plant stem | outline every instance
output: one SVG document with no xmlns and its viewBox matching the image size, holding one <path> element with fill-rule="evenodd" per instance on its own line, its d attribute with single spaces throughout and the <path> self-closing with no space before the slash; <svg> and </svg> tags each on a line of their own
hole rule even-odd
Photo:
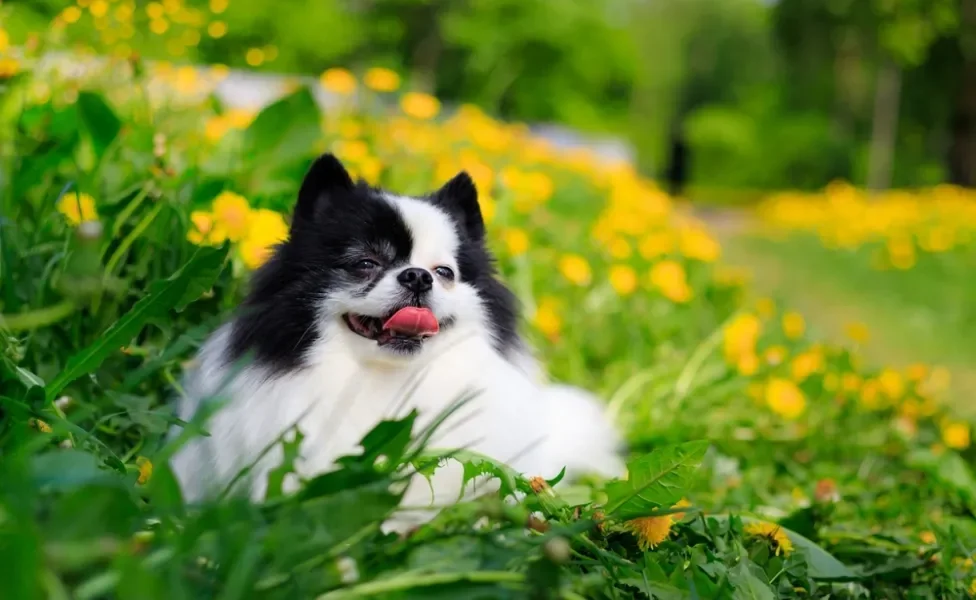
<svg viewBox="0 0 976 600">
<path fill-rule="evenodd" d="M 389 579 L 369 582 L 343 589 L 335 590 L 319 596 L 317 600 L 331 600 L 345 598 L 361 598 L 414 588 L 461 582 L 482 583 L 524 583 L 524 575 L 517 573 L 505 571 L 474 571 L 472 572 L 446 573 L 411 573 Z"/>
<path fill-rule="evenodd" d="M 67 299 L 57 304 L 44 308 L 11 315 L 0 315 L 0 328 L 5 328 L 13 332 L 36 329 L 51 325 L 71 315 L 76 310 L 76 305 Z"/>
</svg>

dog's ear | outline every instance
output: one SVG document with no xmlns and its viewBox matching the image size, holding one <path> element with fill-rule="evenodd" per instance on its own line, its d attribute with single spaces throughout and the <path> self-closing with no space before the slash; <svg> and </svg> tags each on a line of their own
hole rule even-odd
<svg viewBox="0 0 976 600">
<path fill-rule="evenodd" d="M 446 211 L 461 224 L 466 234 L 474 241 L 481 241 L 485 234 L 485 227 L 478 199 L 477 189 L 470 175 L 463 170 L 455 176 L 440 189 L 432 195 L 433 202 Z"/>
<path fill-rule="evenodd" d="M 293 220 L 297 222 L 301 220 L 313 220 L 336 195 L 352 190 L 354 186 L 352 179 L 338 158 L 328 152 L 316 159 L 305 176 L 299 192 Z"/>
</svg>

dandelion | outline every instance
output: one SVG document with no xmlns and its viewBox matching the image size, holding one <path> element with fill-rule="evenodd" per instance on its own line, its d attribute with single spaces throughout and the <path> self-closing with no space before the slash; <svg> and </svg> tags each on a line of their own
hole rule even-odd
<svg viewBox="0 0 976 600">
<path fill-rule="evenodd" d="M 644 517 L 631 520 L 625 523 L 625 527 L 632 532 L 637 539 L 639 547 L 643 552 L 654 548 L 668 538 L 670 534 L 673 521 L 671 515 L 658 516 Z"/>
<path fill-rule="evenodd" d="M 187 240 L 196 245 L 211 244 L 219 245 L 228 238 L 223 229 L 217 225 L 212 214 L 205 211 L 193 211 L 190 216 L 191 222 L 193 226 L 187 233 Z"/>
<path fill-rule="evenodd" d="M 562 326 L 562 321 L 558 311 L 559 305 L 557 300 L 552 297 L 544 297 L 540 299 L 533 318 L 533 325 L 541 332 L 551 339 L 555 339 L 559 336 Z"/>
<path fill-rule="evenodd" d="M 788 420 L 795 420 L 804 413 L 806 406 L 806 400 L 802 391 L 791 381 L 780 378 L 773 378 L 767 383 L 765 397 L 767 406 L 775 413 Z"/>
<path fill-rule="evenodd" d="M 28 421 L 28 426 L 42 433 L 52 433 L 52 429 L 50 425 L 46 422 L 40 419 L 30 418 Z"/>
<path fill-rule="evenodd" d="M 242 196 L 230 191 L 223 191 L 213 201 L 213 217 L 216 223 L 225 233 L 228 239 L 234 242 L 242 240 L 248 232 L 251 210 L 247 200 Z"/>
<path fill-rule="evenodd" d="M 782 319 L 782 329 L 787 338 L 795 340 L 803 336 L 806 326 L 803 316 L 795 312 L 787 312 Z"/>
<path fill-rule="evenodd" d="M 287 239 L 288 235 L 288 227 L 280 213 L 266 209 L 259 209 L 251 213 L 248 233 L 240 245 L 240 254 L 246 266 L 251 269 L 256 269 L 265 263 L 271 254 L 273 247 Z"/>
<path fill-rule="evenodd" d="M 262 48 L 251 48 L 246 51 L 245 59 L 248 65 L 254 67 L 260 66 L 265 60 L 265 54 Z"/>
<path fill-rule="evenodd" d="M 931 545 L 935 544 L 937 541 L 935 534 L 931 531 L 926 530 L 919 533 L 919 538 L 924 544 Z"/>
<path fill-rule="evenodd" d="M 784 346 L 778 345 L 767 348 L 763 355 L 765 362 L 770 365 L 775 366 L 783 363 L 787 356 L 788 352 Z"/>
<path fill-rule="evenodd" d="M 627 265 L 615 265 L 611 267 L 609 274 L 609 280 L 613 288 L 619 295 L 624 296 L 630 295 L 636 290 L 638 282 L 637 275 L 633 268 Z"/>
<path fill-rule="evenodd" d="M 138 470 L 138 476 L 137 483 L 140 485 L 145 485 L 151 478 L 153 471 L 153 466 L 150 460 L 146 457 L 140 456 L 135 460 Z"/>
<path fill-rule="evenodd" d="M 793 550 L 793 545 L 790 539 L 780 526 L 769 522 L 756 521 L 748 523 L 744 527 L 744 533 L 752 537 L 763 539 L 772 546 L 777 556 L 791 554 Z"/>
<path fill-rule="evenodd" d="M 391 92 L 397 90 L 400 85 L 400 77 L 395 71 L 384 68 L 370 68 L 365 74 L 363 80 L 365 85 L 374 91 L 385 92 Z"/>
<path fill-rule="evenodd" d="M 870 336 L 867 326 L 859 322 L 853 322 L 846 325 L 845 330 L 846 335 L 853 341 L 859 344 L 863 344 L 867 342 Z"/>
<path fill-rule="evenodd" d="M 672 260 L 663 260 L 654 265 L 650 272 L 650 280 L 652 285 L 660 291 L 668 299 L 676 303 L 686 303 L 692 298 L 692 291 L 687 282 L 684 269 L 680 263 Z"/>
<path fill-rule="evenodd" d="M 57 205 L 57 210 L 63 215 L 71 225 L 76 226 L 85 221 L 93 221 L 98 219 L 95 202 L 94 198 L 86 193 L 69 192 L 62 196 Z"/>
<path fill-rule="evenodd" d="M 559 269 L 563 276 L 570 282 L 578 286 L 586 286 L 591 282 L 592 274 L 590 266 L 584 257 L 576 254 L 568 254 L 561 258 L 559 264 Z"/>
<path fill-rule="evenodd" d="M 509 254 L 513 257 L 521 256 L 527 252 L 530 246 L 530 242 L 528 234 L 522 229 L 518 228 L 507 228 L 502 233 L 502 237 L 508 250 Z"/>
<path fill-rule="evenodd" d="M 941 429 L 941 436 L 943 441 L 947 447 L 958 450 L 964 450 L 970 446 L 970 430 L 968 424 L 959 422 L 948 422 Z"/>
<path fill-rule="evenodd" d="M 340 68 L 330 68 L 323 73 L 320 77 L 320 83 L 324 88 L 333 93 L 346 96 L 354 93 L 357 87 L 357 82 L 354 76 L 348 70 Z"/>
<path fill-rule="evenodd" d="M 612 241 L 609 246 L 609 250 L 612 257 L 619 260 L 624 260 L 630 257 L 632 253 L 631 247 L 627 240 L 618 237 L 613 240 Z"/>
<path fill-rule="evenodd" d="M 824 357 L 818 348 L 812 348 L 794 357 L 791 366 L 791 373 L 794 380 L 800 382 L 806 380 L 810 375 L 823 369 L 824 365 Z"/>
<path fill-rule="evenodd" d="M 427 120 L 431 119 L 437 115 L 440 109 L 440 103 L 438 99 L 430 95 L 416 92 L 411 92 L 406 94 L 401 98 L 400 103 L 401 108 L 405 114 L 416 119 L 423 120 Z"/>
<path fill-rule="evenodd" d="M 892 400 L 896 400 L 902 397 L 905 392 L 905 383 L 901 373 L 889 368 L 883 370 L 878 377 L 878 382 L 883 392 Z"/>
<path fill-rule="evenodd" d="M 214 21 L 208 24 L 207 31 L 208 36 L 214 39 L 219 39 L 225 36 L 228 30 L 228 27 L 226 23 L 218 20 L 219 21 Z"/>
<path fill-rule="evenodd" d="M 679 246 L 681 253 L 686 257 L 704 262 L 714 262 L 720 257 L 720 247 L 717 241 L 709 235 L 706 231 L 696 228 L 688 229 L 682 230 L 680 235 Z"/>
<path fill-rule="evenodd" d="M 738 364 L 741 357 L 755 354 L 755 348 L 761 326 L 759 319 L 755 315 L 748 313 L 742 313 L 733 318 L 723 329 L 723 352 L 727 362 L 731 364 Z"/>
<path fill-rule="evenodd" d="M 11 57 L 0 57 L 0 80 L 11 78 L 19 73 L 20 69 L 20 63 L 15 59 Z"/>
<path fill-rule="evenodd" d="M 669 232 L 662 232 L 645 235 L 638 244 L 638 250 L 642 257 L 648 260 L 652 260 L 669 253 L 673 250 L 674 244 L 673 238 Z"/>
</svg>

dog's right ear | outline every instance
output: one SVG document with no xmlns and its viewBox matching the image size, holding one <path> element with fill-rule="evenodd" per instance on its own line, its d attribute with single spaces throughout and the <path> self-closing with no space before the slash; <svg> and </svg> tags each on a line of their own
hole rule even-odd
<svg viewBox="0 0 976 600">
<path fill-rule="evenodd" d="M 338 158 L 328 152 L 316 159 L 305 176 L 298 195 L 293 221 L 306 220 L 313 220 L 331 200 L 335 195 L 352 190 L 354 186 L 352 179 Z"/>
</svg>

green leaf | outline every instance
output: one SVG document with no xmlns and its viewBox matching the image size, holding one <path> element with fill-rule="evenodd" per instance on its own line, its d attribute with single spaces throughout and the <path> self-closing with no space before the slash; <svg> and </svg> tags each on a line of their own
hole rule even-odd
<svg viewBox="0 0 976 600">
<path fill-rule="evenodd" d="M 775 600 L 776 596 L 773 589 L 771 588 L 752 572 L 749 567 L 752 563 L 746 560 L 742 560 L 737 566 L 729 570 L 729 580 L 735 589 L 733 598 L 737 600 Z"/>
<path fill-rule="evenodd" d="M 911 467 L 926 472 L 944 485 L 953 489 L 968 504 L 971 509 L 976 509 L 976 477 L 968 465 L 957 453 L 950 451 L 937 455 L 926 448 L 911 452 L 907 458 L 907 464 Z"/>
<path fill-rule="evenodd" d="M 119 483 L 122 479 L 111 472 L 101 468 L 95 455 L 77 450 L 58 450 L 35 456 L 32 461 L 32 477 L 34 485 L 38 488 L 64 490 L 92 484 Z"/>
<path fill-rule="evenodd" d="M 276 175 L 279 171 L 308 158 L 314 144 L 321 135 L 319 124 L 319 112 L 316 102 L 308 89 L 303 87 L 294 93 L 279 100 L 268 106 L 258 115 L 245 132 L 244 141 L 244 156 L 246 163 L 247 175 L 251 180 L 252 189 L 262 190 L 279 179 Z"/>
<path fill-rule="evenodd" d="M 696 472 L 709 446 L 708 441 L 697 441 L 657 448 L 651 453 L 633 461 L 628 464 L 629 479 L 610 481 L 606 487 L 607 498 L 606 515 L 625 520 L 647 515 L 657 509 L 669 508 L 686 494 Z"/>
<path fill-rule="evenodd" d="M 147 295 L 141 299 L 120 319 L 111 326 L 94 342 L 70 358 L 64 370 L 50 382 L 45 391 L 48 400 L 52 399 L 67 385 L 80 377 L 97 369 L 107 357 L 132 340 L 149 320 L 163 316 L 172 308 L 186 302 L 187 291 L 193 286 L 199 287 L 209 277 L 214 277 L 219 270 L 214 267 L 223 263 L 227 250 L 202 249 L 188 263 L 170 278 L 153 284 Z"/>
<path fill-rule="evenodd" d="M 446 450 L 426 449 L 418 454 L 413 463 L 419 473 L 429 478 L 445 460 L 455 460 L 461 463 L 463 470 L 463 475 L 461 492 L 462 496 L 468 483 L 477 477 L 485 475 L 496 478 L 500 481 L 500 496 L 505 497 L 513 494 L 516 490 L 531 494 L 531 488 L 523 476 L 510 467 L 491 458 L 477 452 L 469 450 Z"/>
<path fill-rule="evenodd" d="M 276 467 L 268 472 L 265 500 L 283 497 L 284 493 L 283 486 L 285 477 L 290 473 L 295 472 L 294 464 L 300 455 L 300 448 L 305 436 L 295 427 L 295 437 L 292 441 L 282 440 L 283 457 L 281 463 Z"/>
<path fill-rule="evenodd" d="M 85 91 L 79 93 L 76 103 L 80 120 L 92 143 L 96 156 L 100 160 L 121 131 L 121 122 L 112 109 L 99 94 Z"/>
</svg>

